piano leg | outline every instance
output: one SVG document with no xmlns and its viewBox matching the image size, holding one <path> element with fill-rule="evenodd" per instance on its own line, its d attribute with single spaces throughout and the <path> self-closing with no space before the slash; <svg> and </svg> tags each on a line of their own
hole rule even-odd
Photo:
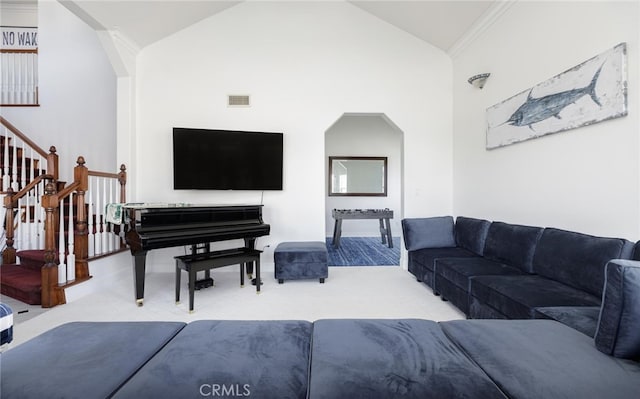
<svg viewBox="0 0 640 399">
<path fill-rule="evenodd" d="M 145 277 L 146 261 L 146 257 L 147 251 L 143 251 L 132 255 L 134 256 L 134 282 L 136 297 L 136 303 L 138 307 L 143 306 L 144 290 Z"/>
<path fill-rule="evenodd" d="M 175 282 L 176 280 L 175 289 L 175 301 L 176 305 L 180 303 L 180 295 L 181 275 L 181 269 L 178 264 L 178 262 L 176 259 L 176 277 Z"/>
<path fill-rule="evenodd" d="M 245 246 L 247 248 L 251 249 L 255 249 L 256 238 L 252 237 L 253 238 L 244 238 Z M 247 262 L 246 264 L 245 262 L 246 273 L 249 279 L 252 279 L 254 266 L 253 268 L 253 262 Z"/>
<path fill-rule="evenodd" d="M 262 285 L 261 281 L 260 270 L 260 257 L 258 256 L 255 262 L 256 266 L 256 293 L 259 294 L 260 294 L 260 286 Z"/>
</svg>

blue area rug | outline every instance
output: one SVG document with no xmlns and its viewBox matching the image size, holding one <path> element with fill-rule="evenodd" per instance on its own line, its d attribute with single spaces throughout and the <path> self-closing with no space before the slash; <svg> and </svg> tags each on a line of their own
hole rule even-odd
<svg viewBox="0 0 640 399">
<path fill-rule="evenodd" d="M 332 237 L 327 237 L 326 241 L 328 252 L 328 266 L 398 266 L 400 258 L 400 237 L 393 237 L 393 248 L 389 248 L 387 245 L 381 244 L 381 237 L 342 237 L 340 240 L 340 248 L 336 249 L 332 244 Z"/>
</svg>

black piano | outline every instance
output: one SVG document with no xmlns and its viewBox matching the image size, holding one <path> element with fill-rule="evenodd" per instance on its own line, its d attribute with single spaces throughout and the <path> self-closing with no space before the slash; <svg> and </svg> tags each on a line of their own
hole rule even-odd
<svg viewBox="0 0 640 399">
<path fill-rule="evenodd" d="M 146 255 L 149 250 L 180 246 L 206 244 L 213 242 L 238 239 L 244 239 L 245 247 L 255 249 L 255 242 L 258 237 L 270 234 L 270 226 L 262 221 L 262 205 L 194 205 L 172 204 L 127 204 L 123 207 L 125 227 L 125 239 L 134 258 L 134 277 L 136 301 L 139 307 L 143 304 L 146 261 Z M 247 274 L 252 275 L 252 264 L 247 264 Z"/>
</svg>

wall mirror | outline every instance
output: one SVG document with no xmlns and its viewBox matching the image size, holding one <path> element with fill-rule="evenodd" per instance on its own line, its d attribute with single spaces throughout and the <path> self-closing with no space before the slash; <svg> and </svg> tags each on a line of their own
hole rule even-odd
<svg viewBox="0 0 640 399">
<path fill-rule="evenodd" d="M 367 157 L 329 156 L 329 196 L 387 196 L 387 157 Z"/>
</svg>

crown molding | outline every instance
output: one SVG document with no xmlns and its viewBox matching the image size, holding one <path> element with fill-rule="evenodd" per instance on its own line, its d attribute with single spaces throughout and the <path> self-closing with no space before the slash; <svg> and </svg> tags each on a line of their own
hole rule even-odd
<svg viewBox="0 0 640 399">
<path fill-rule="evenodd" d="M 448 51 L 449 56 L 454 59 L 459 55 L 470 45 L 476 40 L 504 14 L 508 10 L 520 0 L 502 0 L 496 2 L 486 11 L 481 16 L 470 28 Z"/>
</svg>

